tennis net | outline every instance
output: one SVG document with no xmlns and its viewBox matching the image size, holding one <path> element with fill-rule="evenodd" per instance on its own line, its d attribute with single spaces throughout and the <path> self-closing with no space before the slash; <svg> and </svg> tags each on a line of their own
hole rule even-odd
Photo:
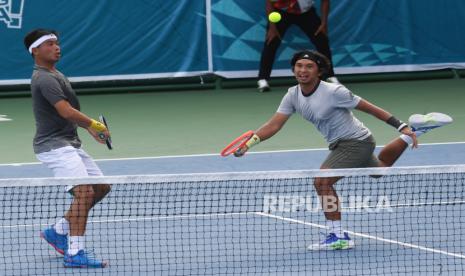
<svg viewBox="0 0 465 276">
<path fill-rule="evenodd" d="M 422 275 L 459 274 L 465 272 L 465 165 L 455 166 L 293 171 L 173 175 L 149 175 L 79 178 L 0 179 L 0 275 L 65 275 L 71 271 L 73 275 L 322 275 Z M 39 237 L 39 232 L 61 218 L 73 198 L 65 192 L 65 185 L 104 183 L 112 184 L 112 192 L 90 212 L 86 234 L 86 248 L 93 249 L 97 258 L 109 261 L 109 267 L 96 269 L 75 269 L 63 268 L 63 258 Z M 319 232 L 327 232 L 326 222 L 312 182 L 318 177 L 344 177 L 335 186 L 341 202 L 343 228 L 347 231 L 355 243 L 355 247 L 347 250 L 309 251 L 307 246 L 321 241 L 325 237 Z"/>
</svg>

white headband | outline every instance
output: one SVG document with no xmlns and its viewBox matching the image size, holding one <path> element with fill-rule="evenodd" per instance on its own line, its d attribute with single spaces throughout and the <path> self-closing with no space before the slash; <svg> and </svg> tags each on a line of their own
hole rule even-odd
<svg viewBox="0 0 465 276">
<path fill-rule="evenodd" d="M 41 44 L 47 40 L 52 39 L 53 39 L 57 40 L 57 36 L 53 34 L 47 34 L 42 36 L 32 43 L 28 50 L 32 55 L 32 49 L 37 47 L 41 45 Z"/>
</svg>

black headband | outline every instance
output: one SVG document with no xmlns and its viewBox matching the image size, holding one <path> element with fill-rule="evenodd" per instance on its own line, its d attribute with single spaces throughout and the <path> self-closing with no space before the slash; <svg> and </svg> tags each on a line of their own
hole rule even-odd
<svg viewBox="0 0 465 276">
<path fill-rule="evenodd" d="M 315 62 L 319 66 L 320 66 L 322 62 L 321 59 L 316 56 L 317 55 L 307 53 L 303 53 L 297 57 L 295 61 L 296 63 L 298 60 L 305 59 L 310 60 Z"/>
<path fill-rule="evenodd" d="M 330 62 L 327 57 L 318 52 L 310 50 L 305 50 L 295 53 L 291 61 L 292 71 L 294 67 L 298 60 L 305 59 L 310 60 L 316 63 L 322 76 L 321 75 L 322 79 L 326 79 L 329 71 L 330 69 Z"/>
</svg>

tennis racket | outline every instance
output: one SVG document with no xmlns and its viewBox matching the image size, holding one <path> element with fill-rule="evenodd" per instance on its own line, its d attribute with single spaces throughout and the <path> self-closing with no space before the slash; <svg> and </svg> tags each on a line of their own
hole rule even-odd
<svg viewBox="0 0 465 276">
<path fill-rule="evenodd" d="M 101 139 L 105 139 L 106 144 L 108 149 L 111 150 L 113 149 L 112 144 L 111 137 L 109 136 L 105 138 L 105 135 L 102 133 L 100 133 L 99 136 Z M 108 130 L 109 130 L 108 124 L 104 116 L 103 115 L 99 115 L 99 121 L 105 125 Z"/>
<path fill-rule="evenodd" d="M 235 139 L 221 151 L 221 156 L 225 157 L 233 153 L 238 149 L 244 146 L 249 139 L 253 136 L 254 132 L 251 130 L 248 131 L 244 133 L 240 136 Z"/>
</svg>

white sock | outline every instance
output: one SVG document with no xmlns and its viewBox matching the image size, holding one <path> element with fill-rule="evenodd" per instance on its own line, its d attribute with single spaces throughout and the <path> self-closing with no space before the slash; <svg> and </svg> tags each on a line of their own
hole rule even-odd
<svg viewBox="0 0 465 276">
<path fill-rule="evenodd" d="M 413 143 L 413 139 L 410 136 L 403 134 L 401 136 L 400 134 L 400 138 L 404 141 L 409 145 Z M 427 132 L 426 130 L 416 130 L 418 131 L 414 131 L 416 135 L 417 139 L 419 137 Z"/>
<path fill-rule="evenodd" d="M 59 234 L 62 235 L 67 235 L 69 232 L 69 223 L 65 218 L 61 218 L 54 226 L 55 231 Z"/>
<path fill-rule="evenodd" d="M 328 224 L 330 231 L 330 233 L 332 233 L 336 234 L 337 237 L 342 237 L 344 236 L 343 231 L 341 224 L 341 221 L 339 220 L 331 221 L 333 220 L 328 220 Z"/>
<path fill-rule="evenodd" d="M 68 252 L 66 252 L 70 255 L 75 255 L 80 251 L 78 250 L 83 250 L 85 247 L 85 240 L 84 236 L 70 236 L 68 240 Z"/>
</svg>

